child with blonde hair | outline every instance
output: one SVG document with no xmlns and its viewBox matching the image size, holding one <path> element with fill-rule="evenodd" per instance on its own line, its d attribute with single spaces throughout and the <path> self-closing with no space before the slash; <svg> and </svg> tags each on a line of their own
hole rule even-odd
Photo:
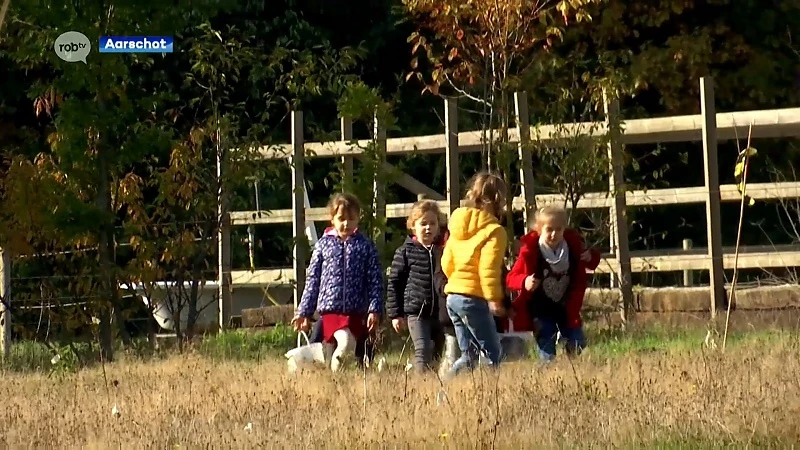
<svg viewBox="0 0 800 450">
<path fill-rule="evenodd" d="M 327 228 L 315 246 L 309 264 L 305 288 L 292 323 L 297 330 L 307 331 L 315 311 L 319 312 L 323 343 L 335 343 L 336 347 L 332 356 L 331 365 L 332 371 L 338 371 L 345 359 L 355 354 L 356 344 L 378 325 L 383 305 L 383 275 L 375 245 L 357 230 L 361 209 L 356 196 L 339 193 L 333 196 L 328 205 L 332 226 Z"/>
<path fill-rule="evenodd" d="M 570 355 L 580 353 L 586 344 L 580 314 L 588 281 L 586 271 L 596 269 L 600 259 L 599 253 L 592 249 L 585 250 L 579 232 L 568 227 L 568 218 L 565 208 L 549 205 L 537 210 L 534 230 L 521 238 L 519 254 L 506 280 L 508 288 L 520 292 L 513 306 L 517 313 L 514 324 L 517 330 L 517 321 L 535 321 L 537 330 L 537 341 L 540 357 L 545 360 L 552 360 L 556 354 L 558 333 L 567 341 L 567 351 Z"/>
<path fill-rule="evenodd" d="M 441 212 L 437 203 L 431 200 L 423 200 L 415 203 L 407 220 L 408 236 L 403 244 L 395 252 L 391 266 L 387 291 L 387 315 L 391 319 L 393 329 L 398 333 L 407 327 L 414 345 L 414 367 L 421 372 L 430 369 L 435 355 L 441 354 L 444 341 L 443 329 L 439 319 L 439 307 L 445 300 L 436 289 L 435 276 L 440 267 L 444 242 L 440 226 Z"/>
<path fill-rule="evenodd" d="M 489 172 L 483 172 L 473 176 L 466 194 L 466 206 L 456 209 L 452 214 L 448 223 L 450 233 L 442 258 L 442 269 L 448 280 L 444 290 L 447 295 L 447 308 L 454 327 L 461 355 L 449 371 L 448 376 L 453 376 L 464 369 L 473 368 L 482 351 L 492 366 L 499 366 L 501 355 L 500 339 L 493 316 L 505 316 L 503 303 L 505 295 L 502 277 L 504 258 L 509 239 L 500 221 L 505 211 L 507 188 L 502 178 Z"/>
</svg>

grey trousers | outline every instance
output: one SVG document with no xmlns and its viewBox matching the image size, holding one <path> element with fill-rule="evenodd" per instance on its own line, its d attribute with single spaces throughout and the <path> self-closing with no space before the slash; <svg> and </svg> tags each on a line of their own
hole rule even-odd
<svg viewBox="0 0 800 450">
<path fill-rule="evenodd" d="M 438 318 L 421 318 L 411 315 L 407 317 L 408 328 L 414 347 L 414 359 L 413 364 L 416 370 L 421 371 L 433 370 L 434 364 L 434 360 L 438 359 L 442 354 L 445 339 L 443 330 L 439 322 Z"/>
</svg>

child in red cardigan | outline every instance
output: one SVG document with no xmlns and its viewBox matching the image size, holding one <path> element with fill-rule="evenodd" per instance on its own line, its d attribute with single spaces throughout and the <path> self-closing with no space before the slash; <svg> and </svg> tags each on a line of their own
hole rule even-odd
<svg viewBox="0 0 800 450">
<path fill-rule="evenodd" d="M 580 313 L 588 283 L 587 270 L 596 270 L 601 256 L 593 249 L 584 250 L 582 240 L 578 231 L 567 227 L 567 215 L 565 209 L 555 206 L 547 206 L 537 211 L 534 230 L 522 237 L 519 255 L 506 279 L 508 289 L 520 292 L 512 306 L 516 314 L 514 321 L 515 331 L 534 330 L 533 323 L 537 324 L 537 342 L 542 359 L 551 360 L 555 357 L 558 333 L 567 340 L 567 354 L 578 354 L 586 345 Z"/>
</svg>

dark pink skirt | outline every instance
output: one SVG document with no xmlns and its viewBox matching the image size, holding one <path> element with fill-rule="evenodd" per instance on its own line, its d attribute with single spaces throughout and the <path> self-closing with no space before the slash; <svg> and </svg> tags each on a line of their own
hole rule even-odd
<svg viewBox="0 0 800 450">
<path fill-rule="evenodd" d="M 335 332 L 343 329 L 348 328 L 357 340 L 361 340 L 368 333 L 366 323 L 366 317 L 362 315 L 348 315 L 331 313 L 321 314 L 323 342 L 330 343 L 336 342 L 333 336 Z"/>
</svg>

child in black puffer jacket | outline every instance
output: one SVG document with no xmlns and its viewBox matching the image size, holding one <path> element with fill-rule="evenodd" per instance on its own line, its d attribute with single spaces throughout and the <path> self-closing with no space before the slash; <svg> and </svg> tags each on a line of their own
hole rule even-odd
<svg viewBox="0 0 800 450">
<path fill-rule="evenodd" d="M 398 333 L 407 327 L 414 345 L 414 367 L 421 372 L 431 368 L 435 359 L 439 355 L 444 344 L 444 335 L 440 320 L 441 310 L 445 308 L 446 298 L 442 293 L 443 286 L 438 286 L 435 281 L 437 272 L 441 270 L 441 261 L 444 244 L 440 225 L 442 216 L 437 203 L 430 200 L 415 202 L 407 221 L 407 226 L 410 233 L 407 239 L 396 251 L 393 258 L 388 281 L 386 308 L 394 330 Z"/>
</svg>

